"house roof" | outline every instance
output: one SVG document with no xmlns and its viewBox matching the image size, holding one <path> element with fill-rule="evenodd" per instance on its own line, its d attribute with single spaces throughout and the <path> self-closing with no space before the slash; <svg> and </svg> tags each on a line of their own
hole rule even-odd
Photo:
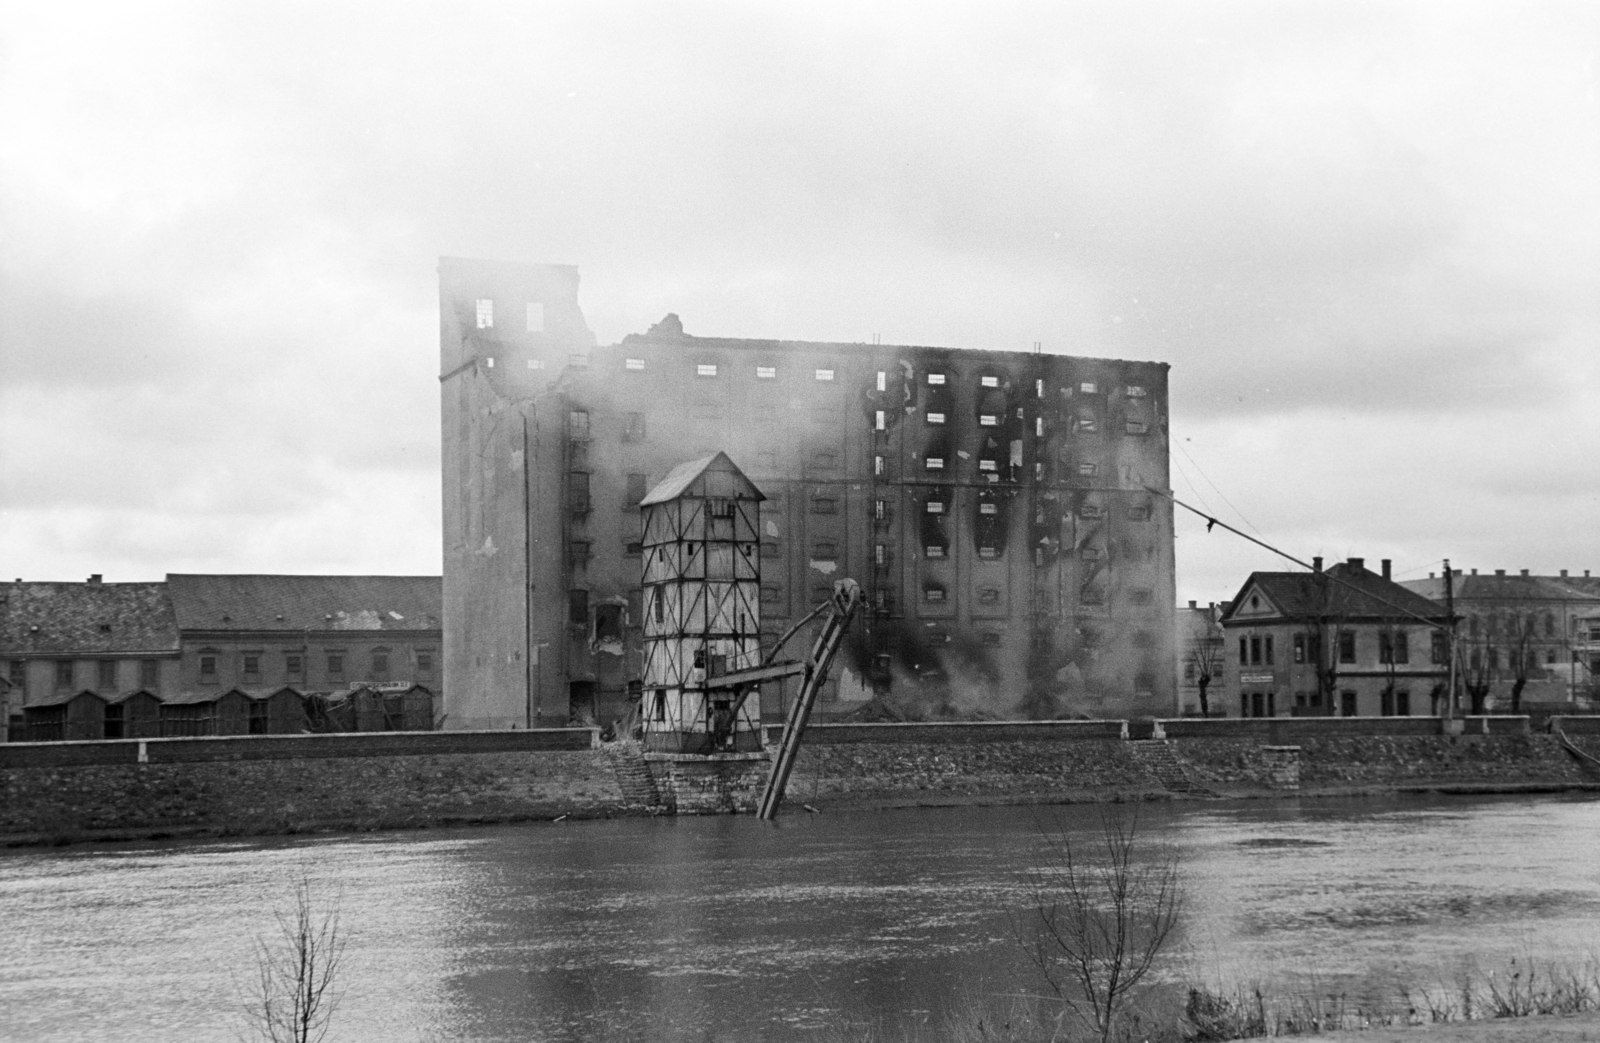
<svg viewBox="0 0 1600 1043">
<path fill-rule="evenodd" d="M 439 576 L 205 575 L 195 574 L 168 574 L 167 583 L 178 628 L 184 631 L 331 631 L 436 630 L 441 629 L 442 582 Z"/>
<path fill-rule="evenodd" d="M 159 695 L 145 688 L 136 688 L 107 697 L 106 701 L 110 704 L 119 704 L 141 695 L 161 701 Z"/>
<path fill-rule="evenodd" d="M 1453 582 L 1453 596 L 1460 600 L 1551 601 L 1585 601 L 1600 602 L 1600 579 L 1585 577 L 1568 577 L 1464 574 L 1455 576 Z M 1412 591 L 1437 600 L 1444 599 L 1444 576 L 1406 581 L 1401 585 Z"/>
<path fill-rule="evenodd" d="M 1341 562 L 1322 572 L 1254 572 L 1229 604 L 1223 622 L 1235 621 L 1248 593 L 1253 589 L 1268 599 L 1283 616 L 1291 618 L 1328 617 L 1350 621 L 1366 619 L 1375 621 L 1411 617 L 1442 620 L 1446 613 L 1444 606 L 1351 562 Z"/>
<path fill-rule="evenodd" d="M 158 582 L 121 583 L 20 581 L 0 584 L 0 655 L 178 652 L 178 630 L 165 584 Z"/>
<path fill-rule="evenodd" d="M 88 689 L 55 689 L 30 700 L 24 705 L 23 710 L 34 708 L 65 705 L 82 696 L 90 696 L 103 702 L 109 701 L 98 693 Z"/>
<path fill-rule="evenodd" d="M 720 451 L 712 455 L 678 465 L 640 501 L 640 506 L 669 502 L 693 490 L 702 495 L 715 496 L 736 496 L 760 501 L 767 499 L 725 453 Z"/>
<path fill-rule="evenodd" d="M 297 696 L 303 696 L 302 692 L 292 686 L 280 685 L 256 687 L 235 686 L 226 688 L 196 689 L 161 696 L 162 703 L 177 705 L 192 705 L 216 701 L 227 695 L 237 693 L 252 701 L 258 701 L 269 698 L 283 691 L 288 691 Z"/>
</svg>

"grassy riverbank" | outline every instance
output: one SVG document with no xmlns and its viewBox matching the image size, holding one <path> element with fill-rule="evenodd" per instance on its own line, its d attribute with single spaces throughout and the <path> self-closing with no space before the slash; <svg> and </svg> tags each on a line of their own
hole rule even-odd
<svg viewBox="0 0 1600 1043">
<path fill-rule="evenodd" d="M 1486 975 L 1430 986 L 1399 986 L 1392 1001 L 1374 1006 L 1355 1003 L 1344 996 L 1268 995 L 1258 988 L 1154 987 L 1117 1019 L 1106 1043 L 1226 1043 L 1237 1040 L 1314 1036 L 1326 1043 L 1592 1043 L 1600 1040 L 1600 964 L 1592 960 L 1581 969 L 1524 958 Z M 1016 993 L 958 1004 L 952 1010 L 931 1016 L 925 1025 L 890 1029 L 874 1024 L 835 1025 L 823 1038 L 829 1043 L 1097 1043 L 1100 1034 L 1053 996 L 1040 995 L 1033 982 L 1019 982 Z"/>
</svg>

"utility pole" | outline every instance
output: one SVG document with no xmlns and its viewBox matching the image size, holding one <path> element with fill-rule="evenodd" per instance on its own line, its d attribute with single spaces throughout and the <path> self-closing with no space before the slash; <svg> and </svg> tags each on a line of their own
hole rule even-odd
<svg viewBox="0 0 1600 1043">
<path fill-rule="evenodd" d="M 1445 584 L 1445 595 L 1447 610 L 1447 625 L 1449 670 L 1445 717 L 1453 720 L 1456 701 L 1456 662 L 1457 658 L 1456 637 L 1456 622 L 1453 607 L 1453 574 L 1449 559 L 1444 559 L 1443 563 Z"/>
</svg>

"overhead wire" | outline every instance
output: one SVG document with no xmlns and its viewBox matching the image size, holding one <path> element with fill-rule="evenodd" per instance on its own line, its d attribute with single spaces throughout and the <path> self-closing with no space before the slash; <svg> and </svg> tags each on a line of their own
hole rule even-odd
<svg viewBox="0 0 1600 1043">
<path fill-rule="evenodd" d="M 1417 620 L 1435 629 L 1446 630 L 1448 626 L 1399 605 L 1388 599 L 1357 586 L 1330 572 L 1323 571 L 1266 542 L 1240 530 L 1180 500 L 1170 492 L 1146 485 L 1146 491 L 1163 497 L 1206 520 L 1208 533 L 1213 527 L 1218 526 L 1322 577 L 1379 602 L 1401 614 Z"/>
<path fill-rule="evenodd" d="M 1204 470 L 1194 458 L 1183 446 L 1181 442 L 1177 442 L 1178 449 L 1189 461 L 1205 481 L 1215 490 L 1217 494 L 1240 519 L 1248 527 L 1260 534 L 1261 530 L 1243 515 L 1242 511 L 1237 508 L 1226 495 L 1209 477 Z"/>
</svg>

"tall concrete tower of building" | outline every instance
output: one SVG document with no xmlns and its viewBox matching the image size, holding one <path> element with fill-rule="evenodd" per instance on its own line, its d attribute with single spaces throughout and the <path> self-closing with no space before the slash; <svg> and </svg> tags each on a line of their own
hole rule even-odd
<svg viewBox="0 0 1600 1043">
<path fill-rule="evenodd" d="M 644 690 L 639 501 L 678 464 L 726 450 L 767 498 L 760 505 L 762 643 L 769 644 L 848 576 L 860 581 L 869 605 L 853 627 L 817 713 L 831 717 L 866 707 L 916 717 L 962 714 L 1031 717 L 1169 712 L 1173 705 L 1173 523 L 1168 488 L 1166 364 L 1017 352 L 692 336 L 675 314 L 615 345 L 596 347 L 577 304 L 574 268 L 444 259 L 440 267 L 444 467 L 446 727 L 503 727 L 622 718 Z"/>
</svg>

